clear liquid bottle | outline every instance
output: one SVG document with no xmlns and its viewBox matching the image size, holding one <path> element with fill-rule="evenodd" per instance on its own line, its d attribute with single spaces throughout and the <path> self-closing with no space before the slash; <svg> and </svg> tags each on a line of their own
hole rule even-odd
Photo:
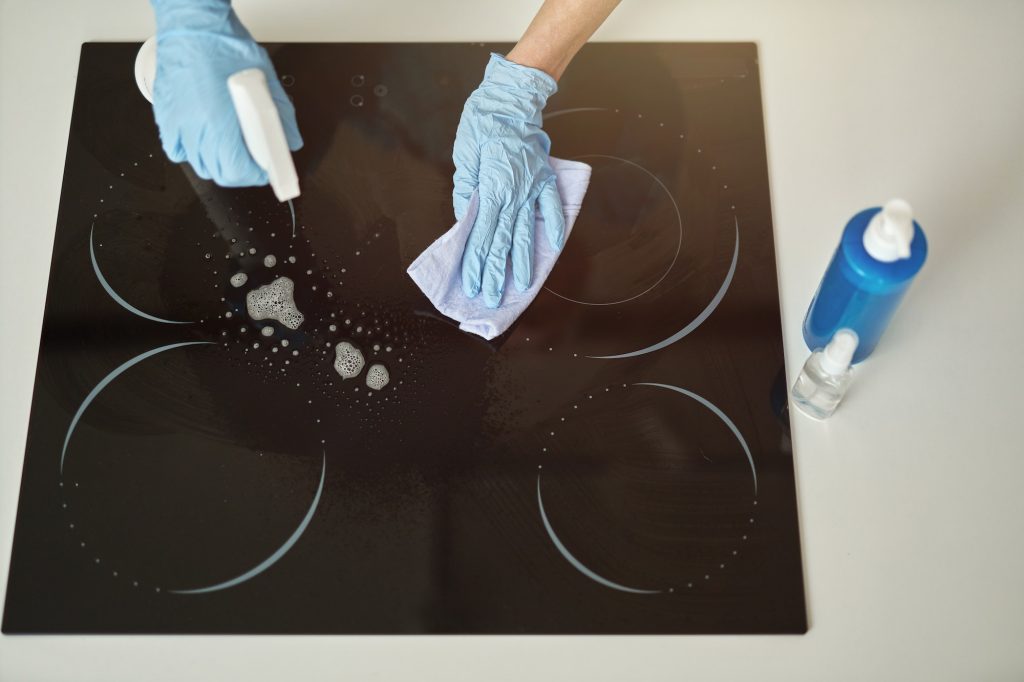
<svg viewBox="0 0 1024 682">
<path fill-rule="evenodd" d="M 843 328 L 837 331 L 825 348 L 814 351 L 806 362 L 792 389 L 794 401 L 798 408 L 806 414 L 817 419 L 826 419 L 833 414 L 846 392 L 851 380 L 851 363 L 858 344 L 858 335 L 851 330 Z"/>
</svg>

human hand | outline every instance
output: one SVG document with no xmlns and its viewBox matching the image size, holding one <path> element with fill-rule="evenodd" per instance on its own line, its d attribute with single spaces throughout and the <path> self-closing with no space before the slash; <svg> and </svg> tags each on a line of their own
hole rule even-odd
<svg viewBox="0 0 1024 682">
<path fill-rule="evenodd" d="M 485 304 L 493 309 L 500 304 L 505 285 L 507 262 L 511 253 L 513 282 L 521 292 L 529 287 L 532 277 L 535 210 L 539 208 L 547 236 L 553 248 L 561 250 L 564 240 L 564 216 L 554 174 L 549 162 L 550 139 L 541 128 L 541 112 L 548 98 L 558 90 L 554 79 L 542 71 L 511 62 L 493 53 L 482 83 L 468 98 L 458 127 L 453 154 L 455 165 L 453 200 L 456 218 L 463 219 L 474 190 L 479 191 L 479 208 L 463 254 L 462 277 L 464 293 L 471 298 L 482 292 Z"/>
<path fill-rule="evenodd" d="M 188 161 L 199 176 L 227 187 L 255 186 L 268 184 L 268 175 L 252 158 L 245 144 L 227 84 L 228 77 L 239 71 L 256 67 L 263 71 L 282 122 L 289 148 L 294 152 L 303 146 L 297 126 L 294 107 L 282 88 L 266 50 L 257 44 L 238 19 L 227 0 L 151 0 L 157 20 L 157 71 L 153 89 L 153 107 L 164 151 L 173 163 Z"/>
</svg>

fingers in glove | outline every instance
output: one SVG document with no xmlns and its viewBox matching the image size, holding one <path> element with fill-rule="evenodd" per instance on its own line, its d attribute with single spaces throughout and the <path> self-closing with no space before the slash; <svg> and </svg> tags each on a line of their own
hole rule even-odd
<svg viewBox="0 0 1024 682">
<path fill-rule="evenodd" d="M 512 263 L 513 280 L 517 289 L 522 292 L 528 289 L 532 280 L 533 264 L 533 236 L 535 225 L 535 210 L 536 202 L 528 201 L 519 211 L 513 228 L 511 257 Z"/>
<path fill-rule="evenodd" d="M 207 150 L 201 152 L 205 167 L 211 171 L 213 181 L 224 187 L 237 187 L 262 186 L 268 183 L 267 173 L 253 159 L 246 146 L 239 127 L 234 126 L 221 133 L 208 153 L 212 153 L 212 158 L 206 158 Z"/>
<path fill-rule="evenodd" d="M 544 221 L 544 229 L 552 248 L 559 250 L 563 247 L 565 238 L 565 223 L 561 200 L 555 179 L 553 176 L 545 185 L 541 191 L 538 200 L 541 215 Z"/>
<path fill-rule="evenodd" d="M 500 212 L 489 252 L 484 265 L 483 281 L 481 289 L 485 306 L 489 308 L 497 308 L 500 304 L 504 292 L 508 262 L 508 257 L 512 246 L 513 228 L 518 212 L 514 205 L 506 203 Z"/>
<path fill-rule="evenodd" d="M 499 197 L 486 188 L 482 190 L 477 214 L 464 250 L 462 265 L 463 292 L 470 298 L 475 297 L 481 290 L 484 267 L 489 253 L 504 203 Z"/>
</svg>

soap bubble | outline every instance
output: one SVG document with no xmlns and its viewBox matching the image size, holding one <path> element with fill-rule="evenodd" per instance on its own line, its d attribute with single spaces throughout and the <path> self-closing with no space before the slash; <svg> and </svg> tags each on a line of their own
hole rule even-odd
<svg viewBox="0 0 1024 682">
<path fill-rule="evenodd" d="M 366 381 L 366 385 L 373 390 L 378 391 L 385 387 L 390 382 L 390 376 L 388 371 L 384 365 L 380 364 L 373 364 L 367 372 Z"/>
<path fill-rule="evenodd" d="M 304 322 L 304 316 L 298 309 L 294 301 L 294 283 L 289 277 L 280 277 L 273 282 L 248 292 L 246 296 L 246 303 L 249 316 L 254 320 L 272 319 L 279 322 L 290 329 L 295 330 Z"/>
<path fill-rule="evenodd" d="M 341 342 L 336 345 L 335 350 L 336 356 L 334 364 L 335 371 L 344 379 L 354 378 L 359 375 L 365 363 L 364 358 L 360 350 L 349 342 Z"/>
</svg>

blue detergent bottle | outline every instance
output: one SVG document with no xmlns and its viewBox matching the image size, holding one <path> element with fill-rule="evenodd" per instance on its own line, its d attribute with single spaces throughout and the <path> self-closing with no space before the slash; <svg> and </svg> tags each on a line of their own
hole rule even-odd
<svg viewBox="0 0 1024 682">
<path fill-rule="evenodd" d="M 871 208 L 856 214 L 846 225 L 839 245 L 811 303 L 804 322 L 803 333 L 809 349 L 814 350 L 826 347 L 837 330 L 845 328 L 855 331 L 859 340 L 852 362 L 860 362 L 871 354 L 913 279 L 923 265 L 927 255 L 927 243 L 923 230 L 913 219 L 910 204 L 895 198 L 881 208 Z"/>
</svg>

